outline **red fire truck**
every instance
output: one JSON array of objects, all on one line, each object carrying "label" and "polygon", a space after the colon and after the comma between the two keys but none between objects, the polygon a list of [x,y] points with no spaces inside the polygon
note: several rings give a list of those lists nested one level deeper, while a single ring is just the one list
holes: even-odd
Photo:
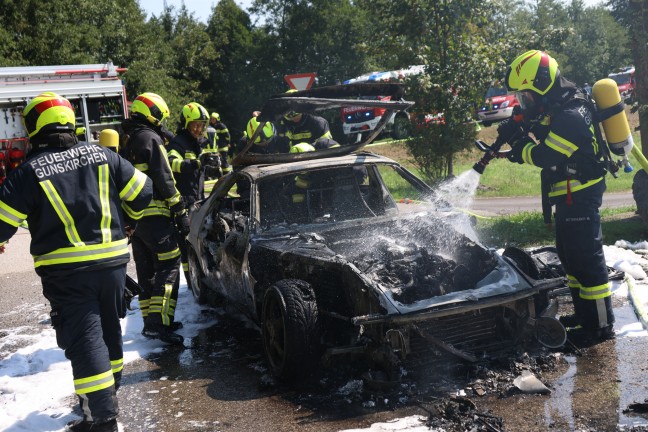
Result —
[{"label": "red fire truck", "polygon": [[22,162],[30,148],[28,136],[21,119],[22,110],[32,98],[46,91],[54,92],[67,98],[75,108],[77,130],[85,131],[86,141],[97,141],[99,133],[102,129],[109,128],[117,129],[122,121],[127,115],[127,103],[125,90],[120,74],[127,70],[109,63],[103,64],[89,64],[52,66],[6,67],[0,68],[0,185],[3,180],[3,175]]}]

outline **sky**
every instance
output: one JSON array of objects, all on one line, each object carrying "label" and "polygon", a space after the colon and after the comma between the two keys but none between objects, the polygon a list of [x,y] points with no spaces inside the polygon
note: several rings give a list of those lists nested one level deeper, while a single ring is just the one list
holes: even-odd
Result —
[{"label": "sky", "polygon": [[[42,301],[38,304],[24,304],[21,309],[8,312],[18,314],[33,312],[37,308],[41,309],[42,314],[33,326],[39,332],[27,331],[23,328],[0,329],[3,336],[0,340],[0,414],[0,430],[6,432],[40,431],[45,432],[61,432],[66,423],[77,418],[72,412],[71,403],[75,403],[70,362],[64,356],[63,351],[57,348],[54,330],[48,325],[42,325],[49,317]],[[647,261],[632,251],[638,249],[648,249],[647,242],[632,244],[621,241],[614,246],[605,246],[604,251],[608,266],[625,271],[634,286],[635,300],[645,311],[648,306],[648,278],[642,267],[648,265]],[[142,323],[136,298],[131,305],[135,308],[122,321],[125,373],[128,373],[128,364],[164,349],[164,342],[146,339],[141,335]],[[185,337],[185,346],[191,346],[191,338],[198,335],[199,330],[217,324],[213,319],[205,318],[214,315],[200,313],[205,306],[199,306],[188,289],[182,273],[176,318],[185,325],[179,332]],[[429,432],[421,415],[394,419],[385,423],[376,423],[365,429],[354,429],[345,432],[382,432],[386,431]],[[616,312],[615,332],[617,338],[636,337],[647,337],[648,333],[637,319],[631,308],[627,308],[630,312],[624,315]],[[612,290],[615,297],[627,297],[629,291],[627,282],[614,281]],[[353,379],[343,387],[355,388]],[[43,381],[48,383],[46,393],[42,388]],[[178,429],[183,430],[180,419]],[[120,432],[125,429],[120,423]],[[7,254],[12,251],[8,247]]]},{"label": "sky", "polygon": [[[212,9],[218,2],[218,0],[184,0],[184,4],[190,12],[193,12],[195,17],[202,22],[206,22],[211,13]],[[149,13],[149,17],[152,14],[159,16],[163,10],[164,6],[165,0],[139,0],[139,3],[142,9]],[[246,10],[252,4],[252,0],[234,0],[242,9]],[[169,6],[173,6],[176,10],[179,9],[183,2],[182,0],[166,0],[166,4]]]},{"label": "sky", "polygon": [[[189,11],[194,12],[194,15],[199,21],[206,22],[211,12],[213,6],[217,4],[218,0],[184,0],[185,5]],[[140,6],[150,14],[160,15],[163,10],[165,0],[143,0],[139,0]],[[252,3],[252,0],[234,0],[242,9],[247,10]],[[183,0],[170,0],[166,0],[167,5],[174,6],[177,10],[181,5]],[[597,5],[605,0],[583,0],[586,7]],[[564,0],[565,3],[569,3],[569,0]]]}]

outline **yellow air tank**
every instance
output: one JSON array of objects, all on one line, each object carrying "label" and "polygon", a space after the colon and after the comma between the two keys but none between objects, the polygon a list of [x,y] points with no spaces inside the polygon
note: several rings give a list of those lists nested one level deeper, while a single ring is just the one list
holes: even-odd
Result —
[{"label": "yellow air tank", "polygon": [[[633,170],[626,157],[632,152],[636,155],[633,139],[624,108],[621,111],[602,121],[603,130],[611,152],[619,156],[623,156],[622,164],[624,165],[624,171],[629,172]],[[592,89],[592,95],[600,111],[614,106],[621,102],[621,97],[616,82],[608,77],[600,80],[595,83]],[[648,161],[645,167],[643,162],[642,164],[645,170],[648,168]]]},{"label": "yellow air tank", "polygon": [[115,152],[118,152],[119,146],[119,136],[118,132],[112,129],[104,129],[100,132],[99,139],[99,144],[104,147],[112,148]]}]

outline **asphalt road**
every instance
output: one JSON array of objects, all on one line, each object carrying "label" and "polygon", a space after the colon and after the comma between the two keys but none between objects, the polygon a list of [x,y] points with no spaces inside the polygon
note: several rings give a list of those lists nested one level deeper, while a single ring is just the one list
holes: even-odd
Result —
[{"label": "asphalt road", "polygon": [[[538,195],[533,197],[517,197],[495,198],[475,198],[470,209],[477,214],[481,216],[499,216],[517,213],[527,211],[541,211],[541,201]],[[603,194],[603,203],[602,208],[635,207],[636,205],[631,192],[613,193],[608,193]]]}]

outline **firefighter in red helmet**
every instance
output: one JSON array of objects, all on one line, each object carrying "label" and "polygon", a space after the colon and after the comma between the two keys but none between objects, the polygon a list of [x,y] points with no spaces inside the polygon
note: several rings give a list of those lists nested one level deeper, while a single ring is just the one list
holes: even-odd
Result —
[{"label": "firefighter in red helmet", "polygon": [[75,132],[75,114],[68,100],[54,93],[44,93],[29,101],[23,112],[23,121],[33,147],[28,161],[13,169],[0,189],[0,254],[4,251],[5,244],[25,220],[29,223],[31,238],[30,252],[33,256],[36,272],[41,278],[44,295],[51,304],[51,322],[56,332],[57,343],[71,362],[75,388],[84,418],[67,424],[66,431],[118,431],[116,391],[120,384],[123,366],[123,352],[120,319],[125,316],[124,290],[126,278],[126,265],[130,257],[125,229],[127,224],[140,217],[152,197],[152,183],[146,176],[127,161],[108,149],[86,142],[78,142]]}]

